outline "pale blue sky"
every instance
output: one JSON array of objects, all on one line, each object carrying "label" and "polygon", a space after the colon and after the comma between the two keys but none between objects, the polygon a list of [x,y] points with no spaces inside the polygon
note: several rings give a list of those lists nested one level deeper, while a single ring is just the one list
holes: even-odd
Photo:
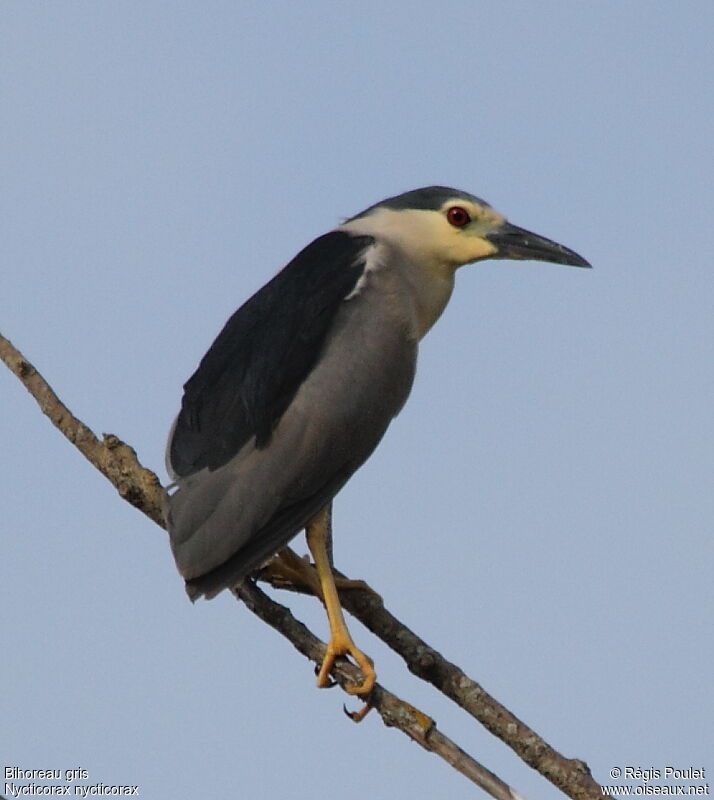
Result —
[{"label": "pale blue sky", "polygon": [[[382,197],[430,183],[450,184],[484,197],[514,222],[572,247],[593,262],[592,272],[533,262],[489,262],[462,270],[450,308],[424,342],[413,396],[376,453],[335,502],[336,563],[376,586],[391,609],[566,755],[585,759],[602,782],[614,765],[714,767],[712,663],[714,296],[711,249],[714,118],[713,4],[706,2],[468,2],[415,3],[58,2],[2,4],[2,280],[0,330],[23,349],[77,415],[98,432],[116,432],[163,476],[163,446],[184,382],[230,313],[312,238]],[[192,606],[185,597],[163,533],[136,512],[52,429],[14,377],[0,369],[2,683],[0,766],[86,768],[93,782],[139,784],[142,798],[314,797],[342,782],[339,798],[473,797],[476,788],[372,716],[356,727],[342,716],[343,694],[315,690],[311,665],[227,595]],[[434,717],[442,730],[530,798],[556,798],[558,793],[462,712],[404,671],[400,661],[355,623],[356,640],[375,660],[381,682]],[[315,600],[280,597],[324,637],[324,615]]]}]

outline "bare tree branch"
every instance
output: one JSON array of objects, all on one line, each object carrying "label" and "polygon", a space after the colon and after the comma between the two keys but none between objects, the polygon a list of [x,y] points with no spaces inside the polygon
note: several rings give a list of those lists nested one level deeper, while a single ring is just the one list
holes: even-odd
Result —
[{"label": "bare tree branch", "polygon": [[[515,800],[521,796],[475,760],[437,729],[435,721],[410,704],[400,699],[377,683],[369,697],[370,706],[378,712],[388,727],[396,727],[425,749],[440,756],[449,764],[498,800]],[[297,620],[287,608],[272,600],[253,583],[247,580],[233,590],[234,595],[260,618],[288,639],[298,651],[318,665],[322,663],[326,647],[305,625]],[[340,659],[336,664],[332,674],[343,689],[350,685],[357,685],[362,679],[360,671],[346,660]]]},{"label": "bare tree branch", "polygon": [[[602,798],[600,787],[593,779],[587,765],[582,760],[565,758],[462,671],[458,666],[450,662],[388,611],[376,591],[366,588],[341,588],[339,592],[342,606],[404,659],[407,668],[418,677],[432,685],[466,711],[511,748],[528,764],[572,798]],[[265,571],[266,581],[275,587],[308,594],[300,585],[287,585],[270,578],[271,572]],[[346,578],[339,571],[335,570],[336,577]]]},{"label": "bare tree branch", "polygon": [[[40,374],[9,341],[0,335],[0,357],[23,383],[52,422],[118,490],[121,496],[164,527],[161,511],[161,485],[156,475],[139,464],[135,451],[113,435],[104,435],[104,441],[99,441],[95,434],[69,411]],[[517,800],[521,796],[474,759],[438,730],[434,720],[377,684],[370,696],[370,706],[376,708],[387,726],[399,729],[427,750],[438,755],[458,771],[498,800]],[[285,608],[272,600],[252,583],[246,582],[234,590],[234,594],[254,613],[291,641],[298,650],[319,665],[324,657],[326,646]],[[346,660],[336,663],[333,673],[342,687],[360,682],[360,671]]]},{"label": "bare tree branch", "polygon": [[17,376],[37,402],[43,412],[55,426],[116,488],[121,496],[159,525],[165,527],[162,511],[161,485],[156,475],[139,464],[135,451],[112,434],[104,434],[102,442],[86,425],[76,418],[60,400],[42,376],[12,343],[0,334],[0,357],[12,372]]},{"label": "bare tree branch", "polygon": [[[601,788],[592,778],[585,762],[565,758],[488,694],[459,668],[444,658],[386,610],[376,594],[368,591],[349,589],[341,593],[344,606],[404,659],[411,672],[436,687],[512,748],[521,758],[574,800],[592,800],[602,797]],[[41,375],[8,340],[0,335],[0,357],[22,382],[52,422],[117,489],[122,497],[163,528],[161,484],[155,474],[140,464],[133,449],[111,434],[105,434],[102,441],[67,409]],[[437,754],[496,798],[518,798],[516,793],[437,730],[432,719],[378,685],[370,701],[387,725],[399,728],[426,749]],[[254,613],[289,639],[297,649],[317,664],[321,663],[325,646],[285,608],[272,600],[253,584],[247,582],[233,592]],[[336,666],[334,672],[339,684],[357,683],[358,670],[345,660]]]}]

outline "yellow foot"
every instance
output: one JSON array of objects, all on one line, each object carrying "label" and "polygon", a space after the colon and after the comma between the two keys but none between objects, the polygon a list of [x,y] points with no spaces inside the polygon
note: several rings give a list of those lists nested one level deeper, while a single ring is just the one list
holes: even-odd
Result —
[{"label": "yellow foot", "polygon": [[329,674],[337,658],[348,655],[352,657],[362,672],[364,677],[361,683],[355,686],[350,685],[345,688],[347,692],[354,695],[368,695],[372,690],[376,681],[376,673],[371,659],[356,647],[350,636],[344,637],[338,634],[338,636],[333,636],[327,646],[327,650],[318,674],[316,683],[319,688],[325,688],[331,685]]}]

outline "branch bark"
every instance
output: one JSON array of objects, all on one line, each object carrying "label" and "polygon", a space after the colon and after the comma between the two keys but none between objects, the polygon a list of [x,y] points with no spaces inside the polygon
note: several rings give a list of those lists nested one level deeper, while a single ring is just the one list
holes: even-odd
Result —
[{"label": "branch bark", "polygon": [[423,680],[431,684],[465,710],[517,753],[524,761],[572,798],[602,797],[600,787],[594,780],[586,763],[580,760],[565,758],[462,671],[458,666],[449,661],[390,613],[375,595],[368,591],[348,589],[340,593],[342,605],[391,648],[402,657],[410,671]]},{"label": "branch bark", "polygon": [[59,431],[115,486],[121,497],[141,511],[160,526],[165,527],[162,511],[161,484],[156,475],[139,463],[134,450],[112,434],[104,434],[102,441],[64,405],[43,377],[12,343],[0,333],[0,358],[19,379],[34,398],[42,411]]},{"label": "branch bark", "polygon": [[[565,758],[488,694],[485,690],[387,611],[377,596],[366,590],[350,589],[340,592],[344,607],[401,656],[411,672],[431,684],[460,706],[508,745],[527,763],[574,800],[594,800],[602,797],[601,787],[594,781],[586,764],[578,760]],[[160,526],[165,527],[162,511],[162,487],[156,475],[139,463],[134,450],[112,434],[104,434],[101,440],[65,406],[33,365],[0,333],[0,357],[25,386],[54,425],[117,489],[120,495]],[[430,717],[377,684],[369,702],[380,714],[386,725],[400,729],[427,750],[436,754],[498,800],[512,800],[519,795],[440,732]],[[299,651],[319,665],[326,646],[285,608],[271,599],[252,582],[246,582],[234,590],[234,594],[255,614],[287,638]],[[359,671],[345,660],[335,667],[334,676],[342,686],[358,682]]]},{"label": "branch bark", "polygon": [[[437,729],[435,721],[410,704],[402,700],[377,683],[370,695],[370,706],[378,712],[387,726],[399,729],[426,750],[439,756],[474,783],[499,800],[516,800],[521,796]],[[274,601],[253,583],[247,580],[233,590],[234,595],[261,619],[288,639],[298,651],[318,665],[322,663],[326,647],[305,625],[297,620],[287,608]],[[361,671],[342,658],[336,664],[332,674],[342,688],[361,682]]]}]

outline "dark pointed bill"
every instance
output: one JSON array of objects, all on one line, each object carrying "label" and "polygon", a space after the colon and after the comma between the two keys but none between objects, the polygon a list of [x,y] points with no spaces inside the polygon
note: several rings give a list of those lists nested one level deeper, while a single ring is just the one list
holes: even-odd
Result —
[{"label": "dark pointed bill", "polygon": [[493,258],[538,260],[567,265],[582,267],[591,267],[590,263],[573,251],[560,244],[519,227],[506,223],[484,237],[498,248],[498,252]]}]

